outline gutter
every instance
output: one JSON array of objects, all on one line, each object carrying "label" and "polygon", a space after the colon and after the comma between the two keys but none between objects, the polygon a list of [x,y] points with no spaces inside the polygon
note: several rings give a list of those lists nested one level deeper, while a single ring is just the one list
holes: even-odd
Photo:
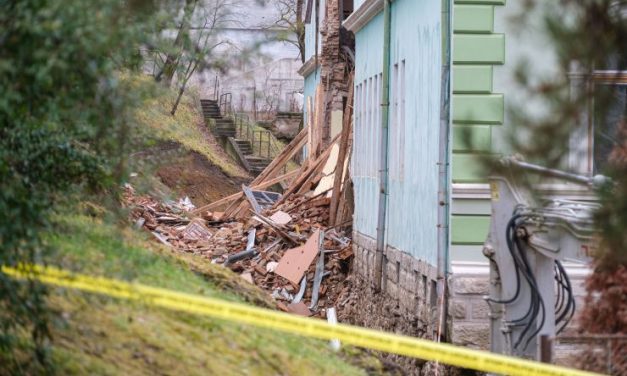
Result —
[{"label": "gutter", "polygon": [[440,127],[439,132],[440,136],[438,166],[438,218],[437,283],[439,316],[436,341],[446,337],[447,288],[447,280],[450,273],[449,268],[450,261],[449,257],[450,249],[450,204],[451,200],[450,173],[450,157],[451,153],[450,130],[450,109],[452,95],[451,80],[451,54],[452,32],[452,0],[442,0],[442,32],[447,34],[443,36],[444,44],[442,59],[440,116]]},{"label": "gutter", "polygon": [[382,89],[381,108],[382,112],[381,127],[381,137],[380,164],[379,177],[380,187],[378,209],[377,232],[375,260],[375,276],[374,280],[376,293],[381,290],[383,275],[383,259],[385,248],[385,242],[388,187],[389,168],[388,164],[389,116],[389,91],[390,51],[391,29],[391,0],[384,0],[384,37],[383,50]]}]

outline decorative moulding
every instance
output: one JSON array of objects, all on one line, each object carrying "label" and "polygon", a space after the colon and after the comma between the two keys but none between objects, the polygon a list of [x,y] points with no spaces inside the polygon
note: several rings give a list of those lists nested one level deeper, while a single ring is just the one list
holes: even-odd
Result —
[{"label": "decorative moulding", "polygon": [[384,0],[367,0],[356,10],[343,22],[343,26],[354,33],[358,32],[361,29],[373,18],[379,13],[383,10],[384,4]]}]

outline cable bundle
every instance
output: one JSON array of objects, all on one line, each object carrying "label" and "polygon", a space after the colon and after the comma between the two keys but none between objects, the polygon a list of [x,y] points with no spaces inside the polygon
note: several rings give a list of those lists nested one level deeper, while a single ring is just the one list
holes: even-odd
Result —
[{"label": "cable bundle", "polygon": [[[521,287],[521,275],[529,286],[530,294],[530,304],[526,314],[509,322],[515,326],[524,325],[524,329],[514,344],[516,350],[525,339],[523,351],[527,348],[532,339],[538,334],[544,324],[546,317],[546,308],[540,293],[535,276],[527,258],[526,250],[527,246],[526,241],[529,235],[524,227],[525,219],[530,214],[514,214],[508,223],[506,229],[506,236],[507,246],[516,270],[516,289],[514,295],[507,299],[501,300],[487,299],[488,302],[500,304],[511,304],[519,298]],[[555,280],[557,285],[556,314],[556,326],[563,322],[557,333],[561,332],[566,326],[575,313],[575,302],[570,281],[561,263],[556,259],[555,264]],[[539,324],[535,330],[530,331],[533,325],[539,317]]]}]

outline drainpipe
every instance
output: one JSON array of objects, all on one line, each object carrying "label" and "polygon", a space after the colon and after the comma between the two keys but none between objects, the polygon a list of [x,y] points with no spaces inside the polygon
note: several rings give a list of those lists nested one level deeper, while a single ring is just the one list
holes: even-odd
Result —
[{"label": "drainpipe", "polygon": [[380,186],[378,210],[377,232],[375,262],[375,291],[379,292],[381,289],[383,274],[383,259],[385,247],[385,234],[388,187],[388,150],[389,128],[388,124],[389,114],[389,82],[390,60],[391,20],[391,0],[384,0],[384,33],[383,50],[382,89],[381,108],[382,112],[381,127],[381,145],[379,165],[380,165],[379,176]]},{"label": "drainpipe", "polygon": [[440,125],[439,132],[440,136],[438,166],[438,233],[437,266],[439,316],[436,341],[446,337],[447,285],[447,279],[449,272],[449,239],[450,195],[449,173],[450,159],[450,111],[451,87],[450,83],[451,77],[451,27],[452,13],[451,0],[442,0],[442,24],[441,29],[444,34],[443,41],[441,82]]}]

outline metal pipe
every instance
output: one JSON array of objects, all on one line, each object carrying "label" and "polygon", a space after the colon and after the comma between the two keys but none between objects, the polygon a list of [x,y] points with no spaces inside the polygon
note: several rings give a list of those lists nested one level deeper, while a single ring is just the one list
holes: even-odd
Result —
[{"label": "metal pipe", "polygon": [[444,48],[442,52],[442,72],[440,102],[440,136],[438,164],[438,269],[438,279],[445,280],[448,273],[449,263],[449,221],[450,199],[450,184],[449,182],[451,146],[450,140],[451,86],[451,0],[442,0],[442,6],[447,8],[442,10],[442,30],[445,40]]},{"label": "metal pipe", "polygon": [[439,306],[441,310],[438,330],[439,337],[446,337],[444,321],[447,309],[446,284],[449,271],[450,232],[449,228],[450,208],[450,157],[451,153],[450,130],[451,66],[451,50],[452,0],[442,0],[442,27],[444,46],[442,53],[441,92],[440,115],[438,174],[438,228],[437,263],[438,293]]},{"label": "metal pipe", "polygon": [[379,179],[380,187],[378,209],[377,234],[375,260],[375,274],[374,287],[377,292],[381,290],[383,274],[383,259],[385,248],[385,240],[387,212],[388,180],[388,152],[389,128],[388,124],[389,120],[389,91],[390,51],[391,29],[391,0],[384,0],[384,29],[383,52],[382,85],[381,112],[382,110],[381,129],[381,139]]},{"label": "metal pipe", "polygon": [[510,165],[529,171],[536,172],[543,175],[558,178],[578,184],[599,186],[603,184],[608,180],[605,176],[599,175],[592,177],[574,174],[529,163],[521,161],[512,157],[503,158],[502,162],[506,165]]}]

